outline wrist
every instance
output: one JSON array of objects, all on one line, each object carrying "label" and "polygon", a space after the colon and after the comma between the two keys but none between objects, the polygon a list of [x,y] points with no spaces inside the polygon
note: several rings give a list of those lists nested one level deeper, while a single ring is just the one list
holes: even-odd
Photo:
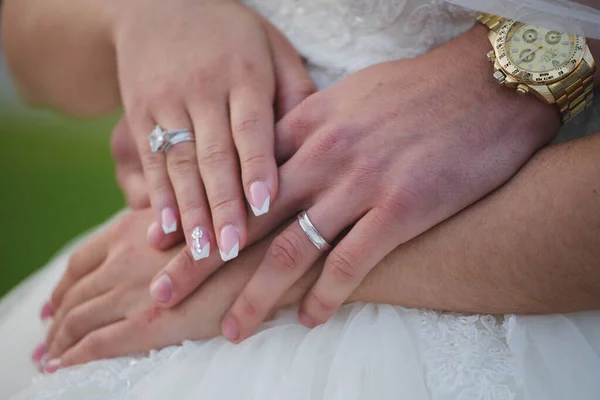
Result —
[{"label": "wrist", "polygon": [[509,129],[524,133],[531,139],[531,144],[537,148],[541,147],[552,141],[560,129],[560,115],[556,104],[548,104],[531,95],[521,96],[514,90],[501,86],[493,76],[493,68],[486,56],[493,47],[488,37],[489,29],[482,25],[478,24],[456,40],[455,62],[450,65],[464,65],[473,84],[481,87],[481,97],[489,106],[490,114],[497,116],[491,119],[507,125],[507,134]]}]

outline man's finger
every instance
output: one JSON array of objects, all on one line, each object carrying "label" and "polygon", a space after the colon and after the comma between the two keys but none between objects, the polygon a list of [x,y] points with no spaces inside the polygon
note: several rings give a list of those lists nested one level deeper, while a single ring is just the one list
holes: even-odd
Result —
[{"label": "man's finger", "polygon": [[398,243],[398,219],[372,209],[356,224],[327,257],[320,277],[305,297],[300,308],[299,319],[305,325],[311,328],[326,322],[339,308],[346,300],[370,271],[384,258],[397,247]]}]

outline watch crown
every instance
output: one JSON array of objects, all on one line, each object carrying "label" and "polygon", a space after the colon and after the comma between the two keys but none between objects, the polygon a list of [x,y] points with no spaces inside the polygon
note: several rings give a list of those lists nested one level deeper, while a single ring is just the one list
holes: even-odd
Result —
[{"label": "watch crown", "polygon": [[519,84],[517,88],[517,93],[520,95],[524,96],[528,94],[529,92],[529,88],[528,86],[523,84]]},{"label": "watch crown", "polygon": [[493,77],[497,80],[500,85],[504,85],[506,79],[506,75],[501,71],[496,71],[493,75]]},{"label": "watch crown", "polygon": [[488,61],[493,64],[496,60],[496,55],[494,50],[492,50],[487,53],[487,55]]}]

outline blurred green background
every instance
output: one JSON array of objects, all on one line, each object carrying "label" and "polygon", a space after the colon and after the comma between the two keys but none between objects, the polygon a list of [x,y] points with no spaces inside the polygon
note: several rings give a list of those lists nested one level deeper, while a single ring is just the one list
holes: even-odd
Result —
[{"label": "blurred green background", "polygon": [[123,206],[124,202],[114,178],[114,169],[109,148],[110,133],[119,116],[113,116],[91,121],[68,118],[49,111],[29,108],[19,101],[12,87],[0,51],[0,297],[34,271],[42,266],[67,242],[86,230],[104,220]]}]

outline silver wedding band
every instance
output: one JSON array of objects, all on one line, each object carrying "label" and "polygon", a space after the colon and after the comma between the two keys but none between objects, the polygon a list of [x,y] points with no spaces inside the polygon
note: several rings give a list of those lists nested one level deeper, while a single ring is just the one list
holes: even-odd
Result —
[{"label": "silver wedding band", "polygon": [[315,246],[319,250],[323,252],[331,251],[332,247],[324,238],[318,231],[309,218],[306,211],[302,211],[297,217],[301,228],[306,235],[309,239]]},{"label": "silver wedding band", "polygon": [[183,142],[194,142],[194,139],[190,130],[186,129],[165,130],[161,127],[158,124],[148,136],[148,140],[152,153],[161,152],[165,153],[172,147]]}]

